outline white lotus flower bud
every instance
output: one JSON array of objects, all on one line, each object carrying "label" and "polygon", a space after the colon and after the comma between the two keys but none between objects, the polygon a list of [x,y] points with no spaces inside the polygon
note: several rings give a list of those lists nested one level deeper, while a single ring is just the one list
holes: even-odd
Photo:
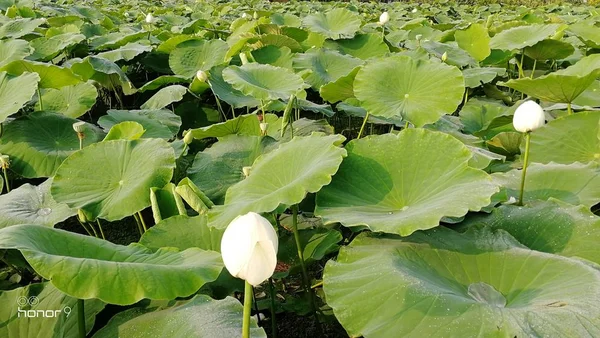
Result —
[{"label": "white lotus flower bud", "polygon": [[74,131],[78,133],[82,133],[85,131],[85,127],[86,123],[82,121],[78,121],[80,122],[73,123],[72,128],[73,126]]},{"label": "white lotus flower bud", "polygon": [[149,13],[146,15],[145,22],[149,24],[153,22],[154,20],[153,14]]},{"label": "white lotus flower bud", "polygon": [[245,177],[247,178],[250,174],[251,166],[244,166],[242,169],[242,171]]},{"label": "white lotus flower bud", "polygon": [[248,19],[248,17],[249,17],[247,13],[243,13],[241,17],[244,19]]},{"label": "white lotus flower bud", "polygon": [[127,12],[125,12],[124,15],[124,17],[128,18],[129,17],[129,13]]},{"label": "white lotus flower bud", "polygon": [[273,227],[268,220],[254,212],[250,212],[242,216],[239,216],[230,223],[223,235],[221,243],[221,251],[224,264],[231,275],[245,280],[253,286],[257,286],[270,277],[274,272],[277,262],[278,240],[277,235]]},{"label": "white lotus flower bud", "polygon": [[255,20],[259,18],[258,13],[256,11],[253,13],[253,17]]},{"label": "white lotus flower bud", "polygon": [[446,52],[448,51],[444,52],[441,58],[442,63],[443,62],[447,62],[446,61],[448,57],[448,53]]},{"label": "white lotus flower bud", "polygon": [[263,134],[266,134],[268,129],[269,124],[264,122],[263,122],[259,124],[260,128],[260,129]]},{"label": "white lotus flower bud", "polygon": [[206,82],[208,79],[208,75],[205,71],[201,70],[198,70],[196,74],[196,78],[200,81],[202,82]]},{"label": "white lotus flower bud", "polygon": [[514,114],[513,121],[513,125],[516,130],[520,132],[529,132],[539,128],[544,125],[545,121],[545,115],[542,107],[533,101],[526,101],[521,104],[516,110]]},{"label": "white lotus flower bud", "polygon": [[183,140],[186,145],[188,145],[192,143],[194,139],[193,134],[192,132],[188,130],[188,131],[185,132],[183,136]]},{"label": "white lotus flower bud", "polygon": [[417,8],[414,8],[412,11],[412,13],[416,13],[417,12]]},{"label": "white lotus flower bud", "polygon": [[380,25],[384,25],[389,22],[390,19],[389,14],[388,12],[384,12],[380,15],[379,19],[379,23]]}]

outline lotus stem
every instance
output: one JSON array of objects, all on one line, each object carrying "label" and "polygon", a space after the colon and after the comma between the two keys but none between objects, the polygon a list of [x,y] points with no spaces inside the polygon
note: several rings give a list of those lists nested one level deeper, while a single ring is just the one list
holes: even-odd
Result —
[{"label": "lotus stem", "polygon": [[99,220],[100,219],[96,219],[96,221],[98,225],[102,238],[102,239],[106,240],[101,224]]},{"label": "lotus stem", "polygon": [[89,236],[93,236],[91,232],[89,230],[84,224],[85,223],[81,222],[78,218],[78,221],[80,224],[82,226]]},{"label": "lotus stem", "polygon": [[247,281],[245,281],[244,305],[243,313],[243,317],[242,336],[244,338],[250,338],[250,321],[251,311],[253,299],[253,289],[251,284]]},{"label": "lotus stem", "polygon": [[9,182],[7,173],[7,169],[8,168],[4,167],[1,169],[3,170],[3,174],[7,191],[8,194],[11,191]]},{"label": "lotus stem", "polygon": [[133,216],[136,222],[140,235],[143,235],[143,229],[139,219],[138,215],[134,213]]},{"label": "lotus stem", "polygon": [[85,338],[86,336],[85,320],[84,303],[83,299],[79,299],[77,300],[78,310],[78,319],[79,337],[81,338]]},{"label": "lotus stem", "polygon": [[43,104],[41,93],[39,86],[38,85],[37,92],[39,101],[40,111],[44,111]]},{"label": "lotus stem", "polygon": [[305,290],[310,298],[311,306],[316,319],[318,324],[318,318],[316,313],[317,309],[313,295],[307,270],[304,259],[302,246],[297,225],[298,211],[298,206],[294,205],[292,208],[292,228],[299,258],[302,271],[303,281],[304,286]]},{"label": "lotus stem", "polygon": [[225,120],[226,121],[227,121],[227,117],[224,112],[222,108],[222,107],[221,103],[219,99],[215,94],[215,98],[217,106],[217,107],[219,111],[223,116]]},{"label": "lotus stem", "polygon": [[521,206],[523,205],[524,188],[525,184],[526,173],[528,164],[529,151],[530,145],[531,132],[526,132],[525,135],[526,140],[526,144],[522,174],[520,189],[520,192],[518,205]]},{"label": "lotus stem", "polygon": [[521,56],[520,64],[519,62],[517,63],[519,67],[519,78],[521,78],[525,77],[524,74],[523,68],[524,56],[524,52],[522,49]]},{"label": "lotus stem", "polygon": [[536,70],[537,61],[535,58],[534,61],[531,74],[530,77],[532,79],[533,79],[535,70]]},{"label": "lotus stem", "polygon": [[359,133],[357,137],[357,139],[360,139],[362,134],[364,130],[364,128],[366,124],[369,117],[369,112],[367,112],[364,119],[360,129]]},{"label": "lotus stem", "polygon": [[94,236],[94,237],[99,238],[98,234],[92,223],[88,223],[89,227],[92,229]]},{"label": "lotus stem", "polygon": [[567,106],[568,115],[572,115],[573,111],[572,110],[571,102],[569,102],[568,101]]},{"label": "lotus stem", "polygon": [[275,303],[275,299],[276,295],[272,277],[267,280],[269,281],[270,301],[271,323],[271,337],[276,338],[277,338],[277,325],[276,318]]},{"label": "lotus stem", "polygon": [[145,222],[141,213],[142,212],[137,212],[139,218],[143,228],[144,232],[144,234],[147,230],[147,228]]}]

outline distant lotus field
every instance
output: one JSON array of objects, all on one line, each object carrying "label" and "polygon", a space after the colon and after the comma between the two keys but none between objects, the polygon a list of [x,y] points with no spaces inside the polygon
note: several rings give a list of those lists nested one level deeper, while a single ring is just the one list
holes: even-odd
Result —
[{"label": "distant lotus field", "polygon": [[438,1],[429,3],[209,1],[72,1],[0,0],[0,338],[301,337],[460,337],[600,337],[600,8],[591,3],[547,4],[542,7]]}]

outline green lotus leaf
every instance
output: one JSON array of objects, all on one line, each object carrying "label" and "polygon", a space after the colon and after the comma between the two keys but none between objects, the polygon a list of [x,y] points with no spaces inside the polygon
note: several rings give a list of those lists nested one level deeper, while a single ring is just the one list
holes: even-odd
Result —
[{"label": "green lotus leaf", "polygon": [[197,248],[220,252],[221,239],[224,231],[223,229],[218,229],[208,226],[206,215],[190,217],[182,215],[177,215],[161,221],[144,233],[139,242],[150,249],[157,249],[165,247],[174,247],[180,250],[184,250],[190,248]]},{"label": "green lotus leaf", "polygon": [[141,124],[146,131],[143,135],[144,138],[159,138],[170,139],[174,137],[178,132],[182,123],[180,117],[176,115],[171,111],[166,109],[154,109],[150,110],[109,110],[106,115],[99,117],[98,124],[104,129],[108,130],[120,122],[131,121]]},{"label": "green lotus leaf", "polygon": [[303,52],[303,49],[299,42],[288,36],[279,34],[264,34],[250,40],[252,41],[256,40],[257,41],[251,44],[251,48],[257,49],[262,48],[266,46],[283,47],[289,48],[291,52],[298,53]]},{"label": "green lotus leaf", "polygon": [[86,81],[90,79],[96,81],[109,89],[114,90],[117,85],[120,87],[125,95],[131,95],[137,91],[127,76],[119,66],[113,62],[103,58],[95,56],[89,56],[72,64],[71,68],[73,72],[82,77]]},{"label": "green lotus leaf", "polygon": [[153,110],[160,109],[164,108],[173,103],[181,101],[187,92],[187,88],[183,86],[179,85],[172,85],[161,89],[140,107],[141,109],[148,110]]},{"label": "green lotus leaf", "polygon": [[487,226],[493,229],[501,229],[509,233],[522,244],[533,250],[556,254],[567,257],[579,257],[600,264],[600,248],[597,244],[600,239],[600,218],[589,211],[588,207],[571,205],[554,199],[546,201],[534,201],[524,206],[508,205],[501,205],[490,214],[480,214],[470,218],[461,224],[461,227]]},{"label": "green lotus leaf", "polygon": [[331,177],[337,170],[346,154],[346,150],[338,146],[346,139],[340,135],[325,136],[317,134],[305,137],[295,137],[290,141],[282,144],[276,149],[258,157],[253,164],[248,177],[240,182],[231,186],[227,191],[224,206],[214,206],[209,213],[209,225],[219,228],[224,228],[235,218],[248,212],[270,212],[276,209],[281,205],[293,205],[302,201],[307,193],[315,193],[331,181]]},{"label": "green lotus leaf", "polygon": [[[10,156],[11,164],[10,169],[22,176],[29,178],[53,176],[60,165],[67,157],[80,149],[79,140],[72,126],[73,124],[81,121],[61,115],[49,113],[39,113],[21,117],[5,124],[4,133],[0,140],[0,152]],[[102,131],[87,123],[83,143],[84,147],[100,141],[103,137]]]},{"label": "green lotus leaf", "polygon": [[1,67],[13,61],[17,60],[21,60],[30,55],[33,51],[28,42],[23,40],[5,40],[0,42],[0,67]]},{"label": "green lotus leaf", "polygon": [[[161,139],[141,139],[132,141],[126,140],[116,140],[97,143],[89,146],[73,154],[60,166],[55,175],[51,190],[52,196],[57,202],[64,203],[75,209],[81,209],[88,214],[91,219],[101,218],[111,221],[119,220],[151,205],[149,193],[151,187],[163,187],[171,180],[175,163],[174,150],[167,142]],[[90,175],[90,170],[94,170],[94,175]],[[102,166],[96,166],[95,163],[102,163]]]},{"label": "green lotus leaf", "polygon": [[27,59],[33,60],[48,61],[55,57],[64,50],[72,47],[87,39],[83,34],[75,33],[66,33],[64,34],[56,35],[48,38],[42,37],[32,40],[29,45],[34,48],[34,52]]},{"label": "green lotus leaf", "polygon": [[221,40],[191,40],[180,43],[169,55],[169,65],[173,72],[177,75],[183,76],[187,78],[191,78],[195,76],[198,70],[207,71],[213,67],[221,64],[225,62],[225,58],[228,48],[227,43]]},{"label": "green lotus leaf", "polygon": [[524,48],[525,55],[535,60],[557,60],[564,59],[574,53],[575,49],[570,43],[558,40],[550,39],[546,39],[539,42],[532,46]]},{"label": "green lotus leaf", "polygon": [[479,210],[490,203],[490,197],[499,190],[487,174],[468,165],[472,153],[459,141],[448,134],[420,129],[407,129],[396,135],[388,134],[350,141],[346,147],[348,155],[330,184],[322,189],[317,195],[315,214],[323,218],[325,224],[339,222],[346,226],[368,226],[372,231],[396,233],[406,236],[416,231],[436,227],[443,216],[458,217],[463,216],[470,210]]},{"label": "green lotus leaf", "polygon": [[273,149],[276,143],[271,137],[267,137],[244,135],[229,135],[221,138],[209,148],[201,152],[198,152],[191,167],[187,171],[188,176],[192,181],[200,189],[213,201],[219,204],[223,203],[227,189],[231,186],[241,181],[245,178],[242,169],[246,166],[251,166],[259,156]]},{"label": "green lotus leaf", "polygon": [[311,86],[314,90],[319,90],[321,86],[337,80],[349,74],[355,68],[361,65],[364,61],[347,55],[343,55],[333,50],[323,48],[319,49],[312,49],[302,54],[297,54],[294,60],[294,68],[297,70],[310,70],[311,72],[305,79]]},{"label": "green lotus leaf", "polygon": [[348,74],[339,78],[335,81],[331,82],[320,87],[319,92],[322,98],[327,101],[331,103],[335,103],[339,101],[343,101],[350,98],[354,98],[354,89],[353,85],[357,74],[361,67],[357,67]]},{"label": "green lotus leaf", "polygon": [[253,97],[242,93],[242,92],[236,89],[230,84],[223,79],[223,70],[227,68],[224,66],[215,66],[209,72],[209,83],[214,94],[221,100],[225,101],[234,108],[253,107],[260,105],[260,101]]},{"label": "green lotus leaf", "polygon": [[522,142],[523,138],[523,134],[518,132],[501,132],[485,143],[489,149],[499,154],[511,157],[520,154],[520,146]]},{"label": "green lotus leaf", "polygon": [[583,92],[573,101],[573,105],[584,107],[600,107],[600,95],[598,95],[600,92],[600,81],[596,80]]},{"label": "green lotus leaf", "polygon": [[462,73],[455,67],[429,61],[414,60],[407,56],[396,56],[379,61],[375,61],[361,68],[356,76],[354,84],[354,93],[361,102],[362,107],[375,116],[389,117],[401,117],[418,127],[437,121],[443,114],[451,114],[462,101],[465,88]]},{"label": "green lotus leaf", "polygon": [[490,43],[490,38],[486,27],[480,24],[473,23],[466,30],[459,30],[454,33],[454,36],[459,47],[466,51],[474,58],[478,61],[481,61],[487,58],[491,54]]},{"label": "green lotus leaf", "polygon": [[460,119],[464,126],[463,130],[471,135],[488,128],[494,119],[500,116],[511,116],[510,107],[509,107],[497,101],[487,100],[482,100],[475,98],[469,100],[463,107],[459,113]]},{"label": "green lotus leaf", "polygon": [[142,93],[146,91],[151,91],[159,89],[165,85],[180,84],[184,84],[189,83],[189,79],[181,76],[173,75],[164,75],[156,78],[146,83],[141,87],[138,90],[139,93]]},{"label": "green lotus leaf", "polygon": [[[541,200],[546,200],[553,198],[575,205],[584,205],[590,208],[600,201],[600,170],[597,164],[592,162],[588,164],[574,163],[568,165],[552,163],[546,164],[531,163],[528,167],[523,200],[526,205],[529,201]],[[521,170],[512,170],[506,173],[500,173],[492,174],[494,181],[505,189],[509,197],[518,198],[520,190],[521,176]]]},{"label": "green lotus leaf", "polygon": [[262,64],[269,64],[274,66],[283,68],[292,69],[294,55],[288,47],[277,47],[272,45],[268,45],[259,49],[252,51],[252,55],[255,61]]},{"label": "green lotus leaf", "polygon": [[153,216],[155,223],[158,223],[164,219],[178,215],[188,215],[184,204],[180,195],[176,193],[174,183],[169,183],[162,188],[152,187],[150,190],[150,197]]},{"label": "green lotus leaf", "polygon": [[292,139],[293,136],[309,136],[313,133],[321,133],[327,135],[331,135],[335,134],[334,127],[330,125],[326,119],[316,120],[306,118],[302,118],[293,122],[292,125],[287,127],[283,136],[281,134],[282,124],[277,124],[269,128],[268,135],[281,142],[286,142]]},{"label": "green lotus leaf", "polygon": [[577,114],[567,116],[551,121],[543,127],[535,131],[531,139],[530,160],[534,162],[548,163],[553,162],[567,164],[575,162],[586,163],[592,161],[600,161],[600,140],[597,136],[600,131],[600,112],[582,112]]},{"label": "green lotus leaf", "polygon": [[600,48],[600,28],[591,23],[581,22],[580,23],[576,23],[569,26],[568,31],[573,33],[582,41],[588,46],[592,48]]},{"label": "green lotus leaf", "polygon": [[507,158],[503,155],[500,155],[481,147],[466,145],[471,152],[472,156],[468,163],[470,167],[478,169],[484,169],[488,167],[493,161],[503,161]]},{"label": "green lotus leaf", "polygon": [[[305,229],[299,230],[299,238],[303,251],[303,257],[307,265],[323,259],[326,255],[339,251],[339,244],[343,239],[343,235],[336,229],[316,228],[314,229]],[[286,232],[280,235],[278,254],[277,252],[278,260],[291,265],[291,269],[296,269],[301,268],[294,236],[291,232]]]},{"label": "green lotus leaf", "polygon": [[94,50],[98,50],[115,49],[136,41],[141,39],[147,36],[146,32],[141,32],[116,32],[105,34],[100,35],[95,37],[90,40],[90,45]]},{"label": "green lotus leaf", "polygon": [[188,177],[181,180],[175,189],[176,193],[193,209],[201,215],[205,215],[208,211],[214,204],[211,199],[207,197],[205,193],[198,188]]},{"label": "green lotus leaf", "polygon": [[479,87],[482,83],[484,84],[492,82],[496,77],[501,76],[505,76],[507,70],[503,68],[491,67],[485,67],[481,68],[473,68],[463,69],[463,74],[466,88],[475,88]]},{"label": "green lotus leaf", "polygon": [[118,140],[118,139],[129,140],[136,140],[142,137],[145,132],[145,130],[142,125],[136,122],[132,121],[125,121],[116,124],[112,126],[103,141]]},{"label": "green lotus leaf", "polygon": [[6,227],[19,224],[32,224],[48,226],[53,226],[76,214],[76,211],[69,209],[65,204],[57,203],[53,200],[50,194],[50,186],[53,179],[48,179],[38,186],[31,185],[27,183],[17,188],[6,194],[0,196],[0,228]]},{"label": "green lotus leaf", "polygon": [[435,56],[440,59],[444,57],[444,53],[446,56],[446,60],[444,63],[455,66],[461,68],[467,66],[473,66],[477,65],[476,60],[472,57],[465,51],[463,49],[459,48],[457,44],[453,42],[442,43],[434,41],[424,41],[420,42],[420,46],[430,54]]},{"label": "green lotus leaf", "polygon": [[[225,122],[218,123],[205,127],[194,129],[191,130],[195,139],[201,139],[211,137],[222,137],[233,134],[244,135],[250,135],[254,136],[261,135],[260,126],[260,122],[258,116],[254,114],[245,114],[232,119],[230,119]],[[271,123],[279,119],[275,114],[266,114],[266,122]]]},{"label": "green lotus leaf", "polygon": [[98,95],[97,89],[93,84],[86,82],[82,82],[75,85],[65,86],[58,89],[50,88],[43,90],[42,97],[43,111],[61,114],[70,117],[75,118],[79,117],[87,112],[95,105]]},{"label": "green lotus leaf", "polygon": [[114,50],[100,53],[98,53],[98,56],[113,62],[121,61],[122,60],[126,61],[130,61],[142,54],[148,52],[152,51],[152,46],[142,44],[138,43],[129,43],[124,46]]},{"label": "green lotus leaf", "polygon": [[[198,295],[188,301],[180,301],[169,307],[161,307],[150,309],[133,308],[120,313],[113,317],[108,324],[95,334],[93,338],[112,338],[119,337],[126,338],[163,337],[171,336],[195,338],[230,337],[239,336],[242,330],[243,307],[238,300],[232,297],[228,297],[222,300],[215,300],[205,295]],[[257,325],[256,319],[251,318],[250,325],[250,336],[266,338],[265,330]]]},{"label": "green lotus leaf", "polygon": [[0,71],[5,71],[12,75],[17,76],[27,72],[39,74],[39,88],[53,88],[57,89],[66,86],[75,85],[81,82],[81,79],[70,70],[70,69],[46,63],[23,60],[16,60],[3,66]]},{"label": "green lotus leaf", "polygon": [[520,26],[504,30],[493,37],[490,41],[490,47],[493,49],[497,49],[509,51],[518,50],[531,46],[554,35],[559,31],[564,29],[567,25],[555,24],[532,24],[534,25]]},{"label": "green lotus leaf", "polygon": [[236,66],[229,66],[223,70],[223,79],[230,84],[232,87],[246,95],[253,97],[259,100],[265,100],[288,99],[291,95],[296,93],[304,88],[304,81],[300,76],[287,69],[268,65],[253,63],[248,63],[240,67]]},{"label": "green lotus leaf", "polygon": [[390,52],[388,45],[382,40],[380,34],[371,33],[367,34],[358,34],[350,39],[329,40],[325,41],[324,47],[330,49],[339,51],[340,53],[350,55],[359,59],[366,60],[371,58],[382,57]]},{"label": "green lotus leaf", "polygon": [[335,40],[345,38],[353,38],[355,34],[359,29],[361,25],[361,18],[355,13],[343,8],[335,8],[324,13],[322,12],[306,16],[302,21],[303,25],[313,32],[321,34],[328,38]]},{"label": "green lotus leaf", "polygon": [[154,251],[136,243],[127,246],[117,245],[101,239],[37,225],[17,225],[0,229],[0,248],[19,250],[27,261],[38,274],[50,281],[59,290],[73,297],[84,299],[96,298],[107,303],[122,305],[132,304],[144,298],[161,300],[188,296],[194,293],[205,283],[215,280],[223,267],[219,253],[193,248],[181,252],[171,248],[161,249]]},{"label": "green lotus leaf", "polygon": [[33,32],[37,28],[45,22],[45,19],[37,19],[24,18],[20,19],[12,19],[4,22],[4,23],[0,28],[0,39],[9,38],[18,38],[24,36]]},{"label": "green lotus leaf", "polygon": [[13,114],[18,112],[27,102],[31,100],[37,89],[39,77],[36,73],[25,73],[19,76],[13,76],[9,75],[5,72],[0,72],[0,102],[4,103],[0,107],[0,123],[4,122],[6,118]]},{"label": "green lotus leaf", "polygon": [[348,247],[340,250],[337,261],[329,261],[324,271],[324,289],[327,300],[337,318],[351,336],[378,337],[396,336],[403,337],[527,337],[531,336],[560,337],[597,336],[600,332],[598,321],[600,310],[596,305],[600,297],[600,275],[597,270],[582,262],[556,255],[526,249],[504,231],[481,231],[462,234],[441,227],[431,231],[418,233],[406,239],[389,236],[378,238],[362,234]]},{"label": "green lotus leaf", "polygon": [[[42,338],[78,338],[78,312],[80,311],[77,299],[69,296],[58,290],[49,282],[30,284],[30,285],[7,291],[0,291],[0,302],[4,305],[0,310],[0,318],[2,318],[2,326],[0,326],[0,336],[5,337]],[[97,299],[84,300],[84,310],[85,326],[88,333],[93,329],[96,316],[106,305]],[[36,311],[36,315],[30,317],[19,311]],[[52,311],[52,315],[46,316],[47,311]],[[37,311],[44,311],[44,315]]]}]

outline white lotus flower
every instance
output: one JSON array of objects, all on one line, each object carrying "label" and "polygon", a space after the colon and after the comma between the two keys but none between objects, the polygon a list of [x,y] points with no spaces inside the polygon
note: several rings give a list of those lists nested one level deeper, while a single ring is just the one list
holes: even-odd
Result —
[{"label": "white lotus flower", "polygon": [[201,70],[198,70],[196,74],[196,78],[200,81],[202,82],[206,82],[208,79],[208,75],[205,71]]},{"label": "white lotus flower", "polygon": [[253,286],[257,286],[270,277],[274,272],[277,262],[278,240],[277,235],[273,227],[268,220],[254,212],[250,212],[242,216],[239,216],[230,223],[223,235],[221,243],[221,251],[224,264],[231,275],[245,280]]},{"label": "white lotus flower", "polygon": [[516,130],[520,132],[529,132],[534,130],[544,125],[545,121],[545,115],[542,107],[533,101],[526,101],[521,104],[516,110],[514,114],[513,121],[513,125]]},{"label": "white lotus flower", "polygon": [[417,8],[414,8],[412,11],[412,13],[416,13],[417,12]]},{"label": "white lotus flower", "polygon": [[146,15],[145,22],[149,24],[153,22],[154,20],[154,18],[152,14],[150,13]]},{"label": "white lotus flower", "polygon": [[384,12],[380,15],[379,19],[379,23],[380,25],[384,25],[389,22],[390,19],[389,14],[388,12]]},{"label": "white lotus flower", "polygon": [[265,122],[263,122],[259,124],[260,129],[263,134],[267,134],[266,133],[268,129],[269,124]]}]

